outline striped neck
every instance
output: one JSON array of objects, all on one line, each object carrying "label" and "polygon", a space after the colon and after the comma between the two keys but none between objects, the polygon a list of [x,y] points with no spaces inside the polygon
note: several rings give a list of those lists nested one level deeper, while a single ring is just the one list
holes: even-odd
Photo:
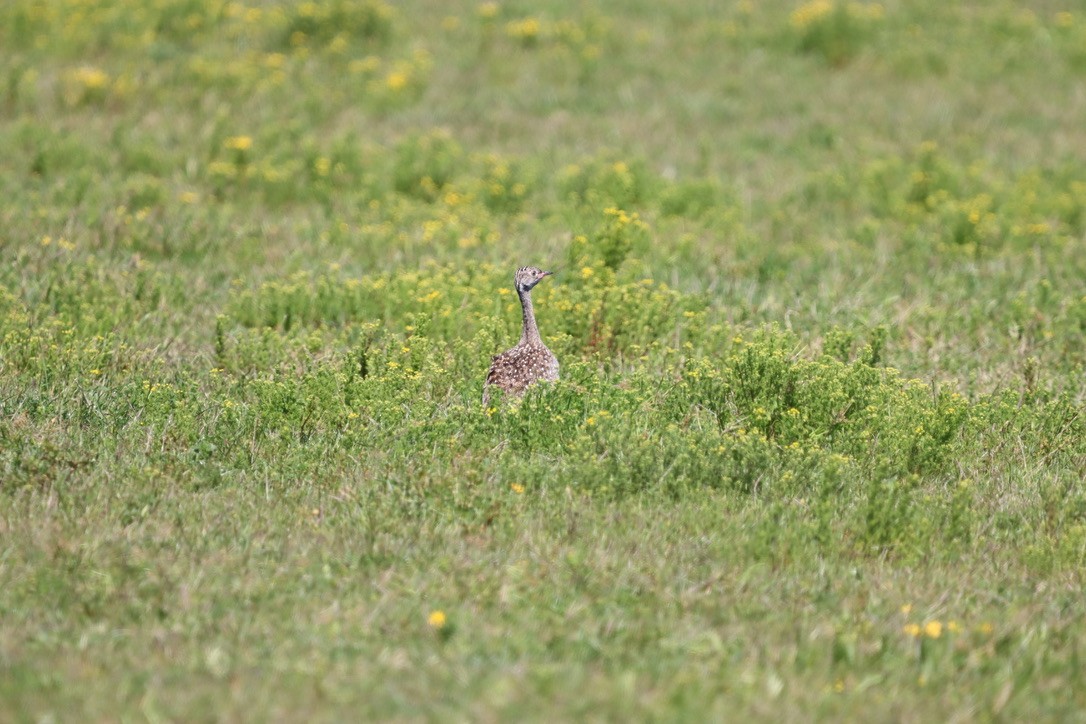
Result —
[{"label": "striped neck", "polygon": [[538,329],[531,300],[530,291],[517,291],[522,305],[523,321],[522,336],[520,340],[520,345],[533,345],[542,346],[542,341]]}]

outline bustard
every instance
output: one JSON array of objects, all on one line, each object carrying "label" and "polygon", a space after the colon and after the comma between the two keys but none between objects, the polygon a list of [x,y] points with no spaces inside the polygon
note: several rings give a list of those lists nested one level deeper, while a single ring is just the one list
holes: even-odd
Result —
[{"label": "bustard", "polygon": [[483,405],[488,405],[491,385],[501,388],[508,395],[520,395],[531,384],[539,380],[557,381],[559,374],[559,362],[542,341],[535,318],[530,293],[533,287],[552,272],[529,266],[517,270],[514,277],[514,286],[521,301],[523,317],[522,335],[517,345],[493,358],[484,386]]}]

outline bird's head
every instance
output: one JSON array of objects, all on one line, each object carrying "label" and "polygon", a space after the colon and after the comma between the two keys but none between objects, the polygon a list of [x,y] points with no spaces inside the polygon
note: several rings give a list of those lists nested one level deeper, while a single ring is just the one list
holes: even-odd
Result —
[{"label": "bird's head", "polygon": [[525,292],[529,291],[541,280],[545,277],[554,273],[550,271],[545,271],[533,266],[526,266],[517,270],[514,279],[514,283],[515,287],[518,292]]}]

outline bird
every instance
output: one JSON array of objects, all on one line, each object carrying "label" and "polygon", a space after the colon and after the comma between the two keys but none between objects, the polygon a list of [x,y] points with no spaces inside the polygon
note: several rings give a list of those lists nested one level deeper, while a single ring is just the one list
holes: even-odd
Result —
[{"label": "bird", "polygon": [[559,376],[559,364],[557,359],[541,340],[535,317],[530,292],[542,279],[555,273],[532,266],[518,268],[514,276],[514,285],[521,302],[523,317],[522,335],[517,345],[493,358],[484,384],[483,405],[488,405],[492,386],[502,389],[506,395],[522,395],[529,385],[539,380],[556,381]]}]

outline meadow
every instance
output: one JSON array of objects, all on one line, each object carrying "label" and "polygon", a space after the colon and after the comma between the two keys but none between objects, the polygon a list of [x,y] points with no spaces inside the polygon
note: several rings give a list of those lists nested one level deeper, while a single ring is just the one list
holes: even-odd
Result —
[{"label": "meadow", "polygon": [[[0,4],[0,665],[0,721],[664,720],[1077,721],[1086,709],[1086,418],[1086,7],[1074,2],[796,2],[508,1],[12,0]],[[482,382],[491,357],[517,341],[520,312],[511,274],[525,263],[561,270],[533,293],[541,332],[562,363],[562,380],[483,407]]]}]

